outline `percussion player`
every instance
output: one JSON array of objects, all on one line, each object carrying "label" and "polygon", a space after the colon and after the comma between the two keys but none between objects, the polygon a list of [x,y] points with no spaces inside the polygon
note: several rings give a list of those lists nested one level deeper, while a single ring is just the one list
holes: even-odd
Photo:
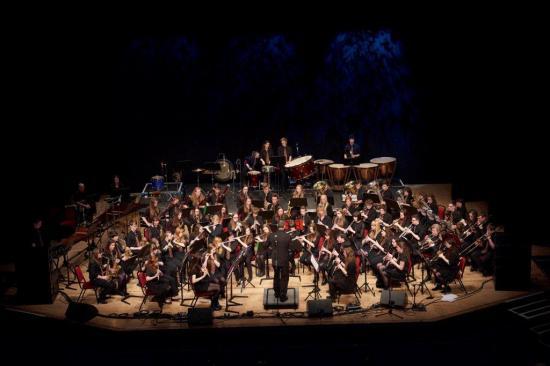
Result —
[{"label": "percussion player", "polygon": [[[281,145],[278,147],[277,151],[277,155],[279,156],[283,156],[284,158],[284,164],[285,166],[288,162],[292,161],[292,155],[293,153],[292,148],[288,145],[288,141],[286,137],[282,137],[280,140]],[[287,190],[287,177],[286,170],[283,165],[283,167],[281,167],[281,172],[282,186],[283,190]]]},{"label": "percussion player", "polygon": [[[262,146],[260,153],[260,159],[262,166],[262,167],[267,166],[271,166],[271,159],[273,155],[273,151],[270,143],[267,139]],[[264,172],[264,182],[268,182],[269,172]]]},{"label": "percussion player", "polygon": [[350,135],[349,138],[348,143],[345,147],[344,156],[344,161],[349,165],[357,165],[360,157],[360,147],[359,145],[355,143],[354,135]]}]

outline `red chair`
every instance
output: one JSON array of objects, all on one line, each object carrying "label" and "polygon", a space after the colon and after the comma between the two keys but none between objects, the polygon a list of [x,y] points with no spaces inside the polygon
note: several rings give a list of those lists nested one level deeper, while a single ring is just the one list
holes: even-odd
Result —
[{"label": "red chair", "polygon": [[439,205],[437,214],[439,218],[439,219],[444,220],[445,218],[445,214],[446,210],[445,206]]},{"label": "red chair", "polygon": [[[149,296],[153,296],[157,295],[150,290],[147,285],[146,273],[141,271],[137,273],[137,274],[139,286],[141,287],[143,294],[143,299],[139,309],[140,312],[142,308],[146,301]],[[164,304],[161,304],[161,311],[162,309],[162,305]]]},{"label": "red chair", "polygon": [[468,293],[463,283],[462,279],[464,274],[466,263],[466,257],[460,257],[459,260],[458,267],[458,271],[455,278],[455,282],[458,282],[460,286],[465,293],[466,294]]},{"label": "red chair", "polygon": [[92,290],[94,291],[97,303],[99,303],[99,300],[96,285],[95,287],[91,281],[86,281],[86,280],[82,271],[82,270],[79,265],[75,265],[73,269],[77,279],[79,287],[80,287],[81,291],[77,299],[77,302],[79,302],[83,299],[84,295],[87,290]]}]

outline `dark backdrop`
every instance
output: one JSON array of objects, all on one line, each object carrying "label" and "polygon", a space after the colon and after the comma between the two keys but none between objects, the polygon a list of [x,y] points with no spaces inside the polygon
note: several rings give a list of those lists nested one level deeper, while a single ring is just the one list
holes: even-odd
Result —
[{"label": "dark backdrop", "polygon": [[136,191],[158,171],[160,160],[190,159],[197,163],[216,159],[223,152],[232,161],[243,158],[266,138],[276,143],[280,136],[288,136],[293,147],[298,143],[301,153],[311,153],[317,158],[339,158],[348,133],[355,134],[366,158],[386,155],[398,157],[397,176],[410,183],[453,182],[455,196],[470,200],[487,199],[502,222],[511,222],[505,201],[511,191],[523,190],[526,175],[533,179],[536,155],[526,138],[537,139],[527,112],[518,115],[516,108],[524,92],[521,83],[529,68],[517,63],[528,54],[531,40],[505,21],[486,14],[445,17],[395,15],[378,16],[342,11],[309,21],[296,15],[285,22],[249,17],[190,22],[165,21],[161,26],[152,26],[145,20],[126,23],[111,21],[107,25],[73,19],[45,32],[33,31],[17,44],[25,81],[20,87],[28,101],[22,111],[36,126],[23,123],[23,145],[31,153],[14,161],[22,172],[32,216],[65,201],[80,180],[86,181],[93,192],[104,189],[115,172]]}]

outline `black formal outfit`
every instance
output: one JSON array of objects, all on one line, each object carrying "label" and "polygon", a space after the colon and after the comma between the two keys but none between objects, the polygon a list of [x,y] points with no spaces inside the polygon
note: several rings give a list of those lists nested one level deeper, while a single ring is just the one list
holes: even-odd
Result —
[{"label": "black formal outfit", "polygon": [[287,293],[289,277],[289,253],[291,241],[291,236],[281,229],[270,234],[267,240],[268,246],[272,248],[272,262],[274,269],[274,287],[275,297],[284,302],[287,298]]},{"label": "black formal outfit", "polygon": [[283,164],[280,168],[281,175],[282,185],[283,190],[286,190],[288,186],[288,183],[286,170],[284,166],[289,160],[287,159],[292,156],[293,152],[291,147],[287,145],[286,147],[280,146],[279,146],[277,151],[278,155],[278,156],[282,156],[285,157]]},{"label": "black formal outfit", "polygon": [[142,236],[140,232],[136,230],[137,231],[132,231],[130,230],[127,235],[125,240],[128,247],[138,247],[141,241]]},{"label": "black formal outfit", "polygon": [[359,162],[359,158],[351,158],[352,153],[353,154],[360,154],[360,147],[356,142],[352,145],[348,143],[344,148],[345,162],[348,165],[357,165]]},{"label": "black formal outfit", "polygon": [[100,288],[99,295],[99,300],[104,301],[107,294],[113,293],[115,289],[115,284],[111,281],[110,281],[104,279],[98,278],[102,273],[101,267],[99,263],[92,259],[89,263],[89,268],[88,268],[90,280],[94,286]]},{"label": "black formal outfit", "polygon": [[332,277],[329,281],[329,292],[332,298],[336,298],[337,292],[350,292],[354,290],[356,282],[356,275],[357,273],[355,261],[350,261],[345,267],[347,272],[346,276],[338,267],[334,267]]}]

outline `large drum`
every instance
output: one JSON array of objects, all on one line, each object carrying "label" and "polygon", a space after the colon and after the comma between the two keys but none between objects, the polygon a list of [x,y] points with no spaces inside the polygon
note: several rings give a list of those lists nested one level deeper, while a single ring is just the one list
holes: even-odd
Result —
[{"label": "large drum", "polygon": [[225,159],[220,159],[215,162],[218,163],[220,167],[219,171],[215,177],[218,181],[224,182],[228,181],[232,179],[235,173],[234,169],[233,168],[233,164],[229,161]]},{"label": "large drum", "polygon": [[354,169],[356,179],[361,181],[364,185],[376,179],[377,178],[378,164],[370,163],[363,163],[353,167]]},{"label": "large drum", "polygon": [[285,167],[289,171],[288,175],[292,178],[296,180],[302,180],[311,176],[314,174],[315,168],[312,156],[311,155],[307,155],[295,159],[287,163]]},{"label": "large drum", "polygon": [[350,172],[350,166],[342,164],[330,164],[327,169],[328,174],[331,188],[334,190],[343,190],[345,183],[349,180]]},{"label": "large drum", "polygon": [[261,172],[253,170],[248,172],[248,183],[249,187],[255,188],[259,188],[259,185]]},{"label": "large drum", "polygon": [[392,157],[380,157],[378,158],[374,158],[370,160],[370,162],[378,165],[377,179],[385,180],[390,182],[393,178],[395,172],[396,166],[396,158]]},{"label": "large drum", "polygon": [[159,175],[158,175],[151,177],[151,185],[153,190],[156,191],[161,191],[164,187],[164,177]]},{"label": "large drum", "polygon": [[317,176],[319,180],[320,178],[322,181],[327,174],[327,166],[334,163],[334,161],[327,159],[318,159],[314,161],[315,166],[316,164]]}]

